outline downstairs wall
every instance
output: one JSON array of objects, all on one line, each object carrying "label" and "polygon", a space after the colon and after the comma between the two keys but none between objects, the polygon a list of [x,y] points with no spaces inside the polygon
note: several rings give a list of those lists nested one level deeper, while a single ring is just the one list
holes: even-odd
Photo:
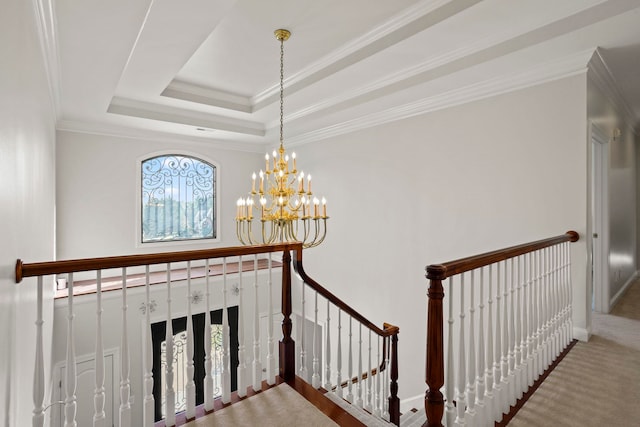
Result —
[{"label": "downstairs wall", "polygon": [[[17,286],[14,273],[16,259],[21,258],[28,262],[50,260],[54,258],[55,160],[55,116],[39,41],[36,20],[35,2],[19,0],[3,1],[0,16],[0,55],[3,59],[0,68],[0,203],[0,331],[4,341],[0,348],[0,425],[7,427],[19,427],[31,425],[33,379],[36,332],[36,281],[28,278]],[[44,311],[45,327],[45,372],[49,371],[53,303],[52,298],[52,281],[46,282]]]},{"label": "downstairs wall", "polygon": [[[252,169],[262,164],[262,154],[250,153],[212,148],[208,143],[163,141],[62,131],[58,131],[56,156],[57,166],[57,226],[58,232],[57,251],[59,259],[67,259],[168,251],[190,250],[239,245],[236,235],[234,217],[237,198],[246,194],[250,190]],[[219,240],[187,243],[153,244],[143,247],[136,245],[137,197],[137,162],[145,156],[177,149],[216,162],[219,168],[218,195],[220,200],[218,218],[221,224]]]},{"label": "downstairs wall", "polygon": [[[423,395],[426,329],[426,291],[425,266],[560,234],[572,229],[585,236],[587,212],[586,75],[582,74],[460,106],[387,124],[295,148],[299,166],[314,176],[314,192],[328,198],[329,231],[326,240],[321,246],[305,252],[306,272],[378,325],[387,322],[400,326],[400,396],[404,399]],[[588,326],[587,257],[585,240],[572,244],[574,299],[574,326],[586,332]]]}]

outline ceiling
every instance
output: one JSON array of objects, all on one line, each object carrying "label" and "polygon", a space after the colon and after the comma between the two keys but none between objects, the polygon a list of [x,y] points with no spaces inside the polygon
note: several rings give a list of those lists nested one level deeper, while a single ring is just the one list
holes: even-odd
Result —
[{"label": "ceiling", "polygon": [[238,150],[261,151],[277,142],[279,127],[279,44],[272,32],[284,27],[293,33],[285,45],[285,138],[288,145],[309,143],[347,132],[583,72],[596,49],[606,65],[605,71],[614,79],[627,116],[635,127],[640,115],[640,0],[321,0],[55,0],[54,5],[55,24],[47,30],[55,52],[49,59],[57,71],[59,118],[57,128],[100,133],[164,137],[203,141]]}]

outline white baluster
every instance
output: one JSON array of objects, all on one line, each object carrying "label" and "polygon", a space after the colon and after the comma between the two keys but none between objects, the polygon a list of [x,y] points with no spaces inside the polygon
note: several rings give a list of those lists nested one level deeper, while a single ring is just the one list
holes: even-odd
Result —
[{"label": "white baluster", "polygon": [[212,343],[211,334],[211,325],[210,290],[210,263],[209,259],[205,259],[205,316],[204,341],[205,352],[204,363],[205,370],[204,387],[204,405],[205,411],[212,411],[214,408],[214,381],[212,373],[212,366],[213,364],[211,352]]},{"label": "white baluster", "polygon": [[221,401],[226,404],[230,402],[231,389],[230,366],[230,339],[229,320],[227,298],[228,287],[227,284],[227,259],[223,258],[223,302],[222,325],[223,338],[222,353],[222,365],[221,370],[222,386]]},{"label": "white baluster", "polygon": [[[153,376],[152,372],[153,364],[153,353],[151,332],[150,309],[150,274],[149,265],[145,265],[145,328],[143,353],[144,389],[143,412],[143,426],[150,427],[154,425],[154,415]],[[103,382],[101,382],[102,394],[102,408],[104,405],[104,391]],[[100,353],[96,347],[96,355],[102,354],[102,343],[100,343]],[[104,375],[104,363],[102,361],[101,374],[102,378]],[[98,389],[98,382],[96,378],[96,392]],[[99,425],[104,427],[104,420]],[[96,405],[96,414],[97,416],[98,405]],[[98,426],[97,425],[94,417],[94,426]],[[100,283],[100,276],[98,276],[98,283]],[[104,356],[100,359],[104,361]]]},{"label": "white baluster", "polygon": [[457,385],[457,389],[456,410],[457,414],[455,422],[455,425],[460,426],[466,425],[465,414],[465,410],[467,405],[465,393],[466,377],[466,359],[465,336],[465,329],[464,320],[465,316],[464,301],[464,277],[463,273],[460,277],[460,311],[459,315],[460,321],[458,356]]},{"label": "white baluster", "polygon": [[262,370],[261,355],[259,313],[259,299],[258,276],[258,256],[256,253],[254,256],[254,332],[253,355],[253,390],[258,391],[262,389]]},{"label": "white baluster", "polygon": [[[475,326],[474,322],[475,312],[475,305],[474,290],[475,286],[474,275],[474,271],[471,271],[470,276],[470,283],[469,287],[470,291],[469,322],[469,332],[468,367],[467,369],[468,377],[466,393],[467,409],[465,417],[465,421],[468,423],[473,423],[476,415],[475,407],[476,395],[476,386],[475,382],[476,378],[475,369],[476,371],[475,346]],[[464,284],[464,276],[461,277]]]},{"label": "white baluster", "polygon": [[503,402],[505,401],[502,383],[501,357],[502,355],[502,336],[501,332],[502,324],[501,313],[502,307],[500,303],[502,298],[500,285],[501,281],[501,265],[499,262],[496,266],[496,319],[495,326],[496,330],[495,337],[494,362],[494,399],[495,403],[494,414],[494,419],[499,420],[503,417],[501,416],[504,405]]},{"label": "white baluster", "polygon": [[268,311],[268,333],[267,342],[268,346],[267,361],[267,383],[274,386],[276,377],[274,349],[273,318],[274,314],[272,284],[272,255],[270,252],[268,255],[268,302],[269,306]]},{"label": "white baluster", "polygon": [[167,277],[166,281],[167,289],[167,312],[166,323],[165,346],[166,351],[165,354],[165,377],[166,381],[165,388],[165,422],[166,426],[175,426],[175,396],[174,381],[173,362],[174,346],[172,320],[171,305],[171,264],[167,262]]},{"label": "white baluster", "polygon": [[341,372],[342,368],[342,353],[341,330],[342,327],[341,322],[341,311],[342,310],[338,309],[338,328],[337,351],[337,363],[336,370],[337,368],[336,381],[336,386],[335,391],[338,396],[342,398],[343,396],[343,392]]},{"label": "white baluster", "polygon": [[317,345],[318,314],[318,294],[316,291],[314,294],[314,322],[313,341],[312,345],[313,357],[313,367],[312,382],[312,386],[317,389],[321,387],[321,381],[319,369],[319,361]]},{"label": "white baluster", "polygon": [[522,272],[522,258],[518,256],[517,261],[516,281],[515,310],[515,386],[516,394],[515,398],[518,399],[522,397],[523,393],[526,388],[525,383],[522,378],[522,323],[521,319],[522,315],[522,307],[521,303],[522,293],[522,280],[521,276]]},{"label": "white baluster", "polygon": [[529,358],[529,294],[528,290],[531,273],[529,266],[529,261],[531,258],[531,253],[525,253],[522,259],[522,323],[520,348],[522,352],[522,388],[525,392],[530,387],[529,380],[529,371],[530,367]]},{"label": "white baluster", "polygon": [[306,306],[305,291],[306,285],[302,280],[301,304],[301,308],[300,337],[300,353],[299,372],[299,376],[306,382],[308,382],[308,371],[306,365],[306,344],[305,340],[306,320],[306,314],[305,310]]},{"label": "white baluster", "polygon": [[187,261],[187,369],[187,374],[185,390],[186,396],[186,418],[189,420],[195,418],[195,409],[196,403],[194,375],[195,370],[193,356],[194,358],[194,341],[193,332],[192,305],[191,269],[191,261]]},{"label": "white baluster", "polygon": [[565,332],[564,338],[564,347],[566,347],[571,341],[572,332],[569,325],[570,319],[569,315],[571,302],[570,295],[570,290],[569,273],[570,265],[568,262],[568,256],[569,242],[564,242],[561,249],[563,260],[563,292],[564,296],[563,305],[563,320]]},{"label": "white baluster", "polygon": [[43,277],[38,275],[37,282],[37,296],[36,333],[36,347],[34,373],[33,388],[33,397],[34,407],[32,421],[32,427],[42,427],[44,424],[44,387],[45,389],[44,380],[43,331]]},{"label": "white baluster", "polygon": [[76,427],[76,376],[75,340],[74,337],[74,327],[73,320],[75,316],[73,310],[73,273],[69,273],[68,278],[68,304],[67,327],[67,342],[66,365],[66,370],[65,389],[66,393],[65,404],[65,427]]},{"label": "white baluster", "polygon": [[126,268],[122,268],[122,319],[121,352],[121,367],[120,396],[120,409],[119,413],[120,427],[131,427],[130,385],[130,360],[128,339],[127,314],[127,281]]},{"label": "white baluster", "polygon": [[560,257],[559,246],[557,245],[553,247],[554,261],[554,284],[553,289],[554,295],[553,299],[554,303],[554,359],[559,355],[562,349],[561,322],[561,291],[560,287],[561,281],[561,261]]},{"label": "white baluster", "polygon": [[381,417],[381,383],[380,385],[381,378],[381,374],[380,370],[381,364],[381,360],[380,353],[382,345],[381,344],[381,338],[378,334],[377,343],[377,356],[376,360],[377,362],[375,380],[375,385],[374,404],[373,415],[377,417]]},{"label": "white baluster", "polygon": [[502,413],[508,413],[511,402],[511,389],[509,373],[509,350],[510,346],[509,337],[509,314],[508,305],[509,287],[507,262],[504,261],[504,276],[503,307],[503,312],[502,345],[502,353],[501,366],[502,372],[503,402]]},{"label": "white baluster", "polygon": [[485,419],[488,423],[495,420],[495,400],[497,396],[494,392],[494,376],[493,374],[494,358],[493,329],[494,331],[493,314],[493,295],[492,291],[493,271],[493,265],[489,265],[488,290],[487,330],[486,361],[485,371],[486,379],[485,383],[486,389],[485,395],[487,400],[485,412]]},{"label": "white baluster", "polygon": [[543,333],[543,369],[547,369],[550,364],[550,315],[549,302],[550,298],[549,294],[550,282],[550,261],[548,247],[543,250],[544,279],[543,282],[542,293]]},{"label": "white baluster", "polygon": [[453,341],[454,313],[453,305],[454,287],[453,279],[449,277],[449,291],[448,300],[449,304],[448,317],[448,329],[446,375],[445,389],[446,397],[445,415],[447,427],[453,426],[455,422],[455,408],[454,404],[455,394],[455,378]]},{"label": "white baluster", "polygon": [[385,367],[383,383],[382,411],[382,418],[388,421],[390,417],[389,411],[389,403],[390,373],[391,368],[389,361],[389,357],[391,345],[391,337],[384,337],[387,343],[385,355]]},{"label": "white baluster", "polygon": [[239,256],[238,266],[239,282],[238,322],[238,337],[239,343],[238,354],[239,364],[237,368],[237,393],[239,397],[245,397],[247,394],[248,381],[247,376],[245,343],[244,324],[244,314],[243,291],[243,267],[242,256]]},{"label": "white baluster", "polygon": [[331,342],[330,335],[331,337],[330,318],[330,302],[331,301],[327,300],[327,311],[326,322],[325,345],[325,381],[324,388],[328,391],[330,391],[332,387],[331,378]]},{"label": "white baluster", "polygon": [[569,341],[572,341],[574,337],[573,333],[572,312],[572,301],[573,289],[571,271],[572,262],[571,261],[571,251],[569,243],[565,243],[566,247],[566,254],[568,267],[567,270],[567,275],[568,295],[569,299],[568,304],[568,310],[569,332],[570,336],[569,337]]},{"label": "white baluster", "polygon": [[372,332],[369,328],[368,341],[368,366],[367,383],[366,400],[365,409],[370,412],[372,412],[372,390],[373,382],[372,349]]},{"label": "white baluster", "polygon": [[358,355],[358,370],[356,374],[357,381],[356,388],[357,386],[356,393],[356,400],[355,402],[358,407],[363,407],[362,391],[363,383],[363,375],[362,342],[362,324],[358,322],[359,328]]},{"label": "white baluster", "polygon": [[485,384],[485,369],[486,365],[485,361],[484,320],[484,307],[484,270],[482,267],[479,271],[480,275],[479,287],[480,291],[478,326],[478,350],[476,388],[476,425],[480,425],[485,424],[486,420],[485,396],[486,391]]},{"label": "white baluster", "polygon": [[352,318],[350,315],[349,320],[349,325],[348,360],[348,366],[347,389],[347,393],[346,400],[353,403],[353,392],[352,388],[353,384],[352,378],[353,380],[353,347],[352,324]]},{"label": "white baluster", "polygon": [[544,371],[542,354],[542,344],[543,340],[542,329],[542,325],[543,321],[542,316],[542,298],[543,276],[542,250],[536,252],[536,266],[537,268],[535,292],[535,327],[536,331],[535,333],[536,351],[535,360],[536,372],[535,377],[537,380]]},{"label": "white baluster", "polygon": [[536,253],[532,252],[528,254],[529,261],[528,264],[529,266],[527,278],[528,286],[529,286],[526,306],[528,311],[527,324],[527,349],[528,353],[527,357],[528,385],[529,387],[533,386],[535,379],[535,343],[534,339],[535,325],[535,320],[534,316],[535,312],[534,287],[535,283],[535,267],[534,262]]},{"label": "white baluster", "polygon": [[[509,290],[508,292],[510,299],[509,306],[508,343],[508,364],[509,400],[509,405],[514,405],[516,401],[515,365],[515,304],[514,297],[516,277],[515,272],[515,262],[513,257],[510,260],[511,279],[508,286]],[[507,297],[505,294],[505,304],[507,301]],[[510,410],[507,407],[507,412]]]}]

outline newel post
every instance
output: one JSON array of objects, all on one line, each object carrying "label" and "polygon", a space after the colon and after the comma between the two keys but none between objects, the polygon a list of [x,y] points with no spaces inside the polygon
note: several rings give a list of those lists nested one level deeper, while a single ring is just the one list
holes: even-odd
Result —
[{"label": "newel post", "polygon": [[428,387],[425,396],[425,408],[427,419],[423,427],[431,427],[442,426],[442,419],[444,411],[444,397],[440,390],[444,383],[444,359],[443,336],[443,304],[444,290],[442,284],[446,271],[444,267],[440,265],[427,266],[427,277],[430,282],[428,293],[426,361],[426,383]]},{"label": "newel post", "polygon": [[291,336],[292,330],[292,322],[291,318],[292,310],[292,302],[291,289],[292,285],[291,274],[291,256],[288,249],[283,252],[282,279],[282,312],[283,316],[282,327],[283,336],[279,344],[279,375],[286,381],[293,380],[295,376],[295,343]]},{"label": "newel post", "polygon": [[390,376],[391,382],[390,389],[389,406],[390,422],[398,426],[400,425],[400,400],[398,396],[398,382],[397,384],[398,376],[398,330],[391,336],[391,367]]}]

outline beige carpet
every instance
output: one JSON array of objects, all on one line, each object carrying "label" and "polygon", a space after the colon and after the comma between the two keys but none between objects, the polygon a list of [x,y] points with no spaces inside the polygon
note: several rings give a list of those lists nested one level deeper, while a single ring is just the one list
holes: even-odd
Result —
[{"label": "beige carpet", "polygon": [[223,426],[227,427],[242,426],[279,427],[299,426],[312,427],[333,427],[338,425],[301,396],[296,391],[286,384],[282,384],[199,419],[187,423],[184,427],[204,427]]},{"label": "beige carpet", "polygon": [[508,426],[517,427],[543,426],[572,427],[635,427],[640,426],[640,281],[636,281],[629,289],[609,315],[593,314],[593,334],[588,343],[579,342],[558,365],[536,392],[510,422]]}]

